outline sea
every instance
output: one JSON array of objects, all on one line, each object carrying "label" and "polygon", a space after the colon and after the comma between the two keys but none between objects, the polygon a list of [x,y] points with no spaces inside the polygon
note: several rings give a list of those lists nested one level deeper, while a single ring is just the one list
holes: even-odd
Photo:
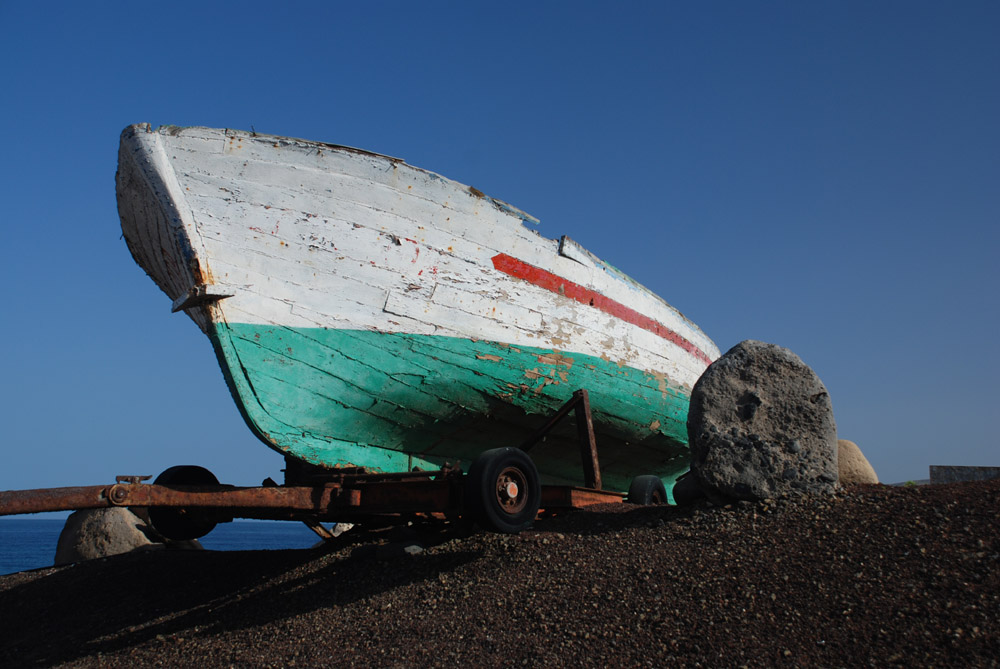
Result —
[{"label": "sea", "polygon": [[[52,566],[59,536],[66,518],[35,518],[22,516],[0,518],[0,575]],[[300,522],[282,521],[237,520],[232,522],[219,524],[213,531],[199,540],[205,549],[226,551],[245,550],[271,550],[312,547],[321,540],[315,533]]]}]

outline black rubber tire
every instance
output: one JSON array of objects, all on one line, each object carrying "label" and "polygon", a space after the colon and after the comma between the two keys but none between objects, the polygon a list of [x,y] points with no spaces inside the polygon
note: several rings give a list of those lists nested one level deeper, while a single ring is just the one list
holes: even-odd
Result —
[{"label": "black rubber tire", "polygon": [[[216,521],[194,513],[185,508],[163,507],[150,507],[149,512],[150,523],[157,532],[167,539],[178,541],[195,539],[205,536],[217,526]],[[213,473],[203,467],[192,465],[180,465],[168,468],[154,480],[154,484],[167,486],[174,485],[204,486],[220,484]]]},{"label": "black rubber tire", "polygon": [[628,503],[642,505],[666,504],[668,501],[666,490],[662,481],[659,477],[652,475],[642,475],[633,479],[630,485],[626,500]]},{"label": "black rubber tire", "polygon": [[[479,524],[492,531],[511,534],[517,533],[529,527],[535,520],[541,501],[541,486],[537,468],[525,452],[516,448],[507,447],[484,451],[473,463],[466,477],[465,490],[465,506]],[[511,483],[516,487],[516,493],[510,497]]]},{"label": "black rubber tire", "polygon": [[674,499],[674,503],[679,506],[687,506],[705,497],[705,494],[700,487],[693,473],[690,471],[677,479],[671,491]]}]

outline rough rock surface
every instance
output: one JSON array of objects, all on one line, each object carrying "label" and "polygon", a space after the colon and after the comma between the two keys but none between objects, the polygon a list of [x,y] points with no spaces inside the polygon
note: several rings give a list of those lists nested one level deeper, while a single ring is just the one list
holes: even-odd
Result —
[{"label": "rough rock surface", "polygon": [[191,550],[203,550],[198,540],[180,541],[167,541],[149,526],[149,518],[122,507],[103,508],[77,511],[69,516],[58,539],[54,564],[57,566],[116,555],[136,550],[159,550],[165,548]]},{"label": "rough rock surface", "polygon": [[838,479],[837,434],[829,393],[816,374],[792,352],[776,345],[749,340],[738,344],[709,366],[693,388],[688,419],[688,431],[692,457],[691,468],[706,494],[729,499],[758,500],[775,496],[783,492],[833,492]]},{"label": "rough rock surface", "polygon": [[1000,652],[1000,481],[909,487],[857,486],[832,495],[807,495],[720,507],[702,501],[688,508],[609,505],[537,522],[534,529],[513,537],[486,533],[421,534],[426,550],[379,561],[377,547],[387,542],[381,533],[358,527],[323,549],[243,552],[183,551],[138,552],[69,566],[0,576],[0,666],[133,667],[137,666],[554,667],[572,666],[747,667],[996,667]]},{"label": "rough rock surface", "polygon": [[843,485],[848,485],[862,483],[873,484],[879,482],[875,471],[858,446],[853,441],[840,439],[838,443],[838,458],[839,482]]},{"label": "rough rock surface", "polygon": [[147,535],[144,530],[146,523],[127,508],[113,507],[112,508],[83,510],[74,512],[68,517],[58,540],[54,564],[60,565],[125,553],[136,549],[153,547],[155,543]]}]

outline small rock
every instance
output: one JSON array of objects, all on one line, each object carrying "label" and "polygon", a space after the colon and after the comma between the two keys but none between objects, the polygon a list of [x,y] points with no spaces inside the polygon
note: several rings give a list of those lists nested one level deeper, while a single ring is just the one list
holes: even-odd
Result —
[{"label": "small rock", "polygon": [[[58,539],[54,564],[57,566],[129,552],[135,550],[146,550],[163,548],[164,544],[156,540],[158,536],[150,530],[145,520],[128,509],[120,507],[76,511],[69,516]],[[197,541],[177,542],[191,548],[202,548]]]},{"label": "small rock", "polygon": [[416,542],[410,541],[401,541],[380,545],[376,548],[374,556],[376,560],[382,561],[391,560],[418,554],[424,551],[424,546]]},{"label": "small rock", "polygon": [[838,466],[840,483],[844,485],[860,483],[874,484],[879,482],[876,473],[867,459],[856,444],[852,441],[840,439],[838,443]]}]

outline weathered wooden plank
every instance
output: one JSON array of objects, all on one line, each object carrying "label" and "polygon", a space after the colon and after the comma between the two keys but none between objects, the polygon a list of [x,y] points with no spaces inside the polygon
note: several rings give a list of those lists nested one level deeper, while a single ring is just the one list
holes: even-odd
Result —
[{"label": "weathered wooden plank", "polygon": [[[533,303],[542,305],[539,310],[552,320],[554,330],[551,334],[552,345],[558,348],[560,339],[565,339],[568,333],[561,332],[571,323],[576,330],[572,333],[584,337],[579,341],[588,341],[585,351],[597,355],[604,353],[625,362],[631,359],[628,350],[634,346],[645,349],[655,358],[665,358],[655,352],[664,348],[663,342],[653,335],[641,330],[633,332],[627,325],[610,320],[610,326],[600,333],[591,329],[592,336],[588,337],[585,333],[593,319],[579,312],[587,310],[579,305],[568,303],[547,291],[528,290],[519,282],[514,281],[508,290],[499,288],[497,284],[480,281],[475,285],[483,287],[483,295],[469,294],[468,301],[478,301],[483,312],[496,307],[489,304],[483,304],[484,300],[502,300],[506,303]],[[256,250],[249,256],[238,243],[228,250],[238,259],[222,260],[224,256],[219,250],[218,257],[216,275],[238,283],[257,283],[262,281],[273,283],[270,277],[265,277],[256,272],[257,278],[234,278],[236,272],[230,272],[231,262],[240,262],[246,265],[291,263],[282,273],[293,285],[288,291],[293,295],[298,291],[305,291],[300,301],[316,311],[321,311],[308,299],[309,289],[302,287],[312,283],[316,284],[318,294],[338,292],[344,281],[357,282],[359,277],[353,275],[350,279],[334,278],[320,270],[315,271],[310,268],[337,267],[333,263],[310,262],[308,267],[295,262],[295,255],[285,258],[276,258],[267,253],[259,262],[252,260]],[[370,282],[387,284],[408,294],[418,290],[418,296],[428,297],[434,285],[428,285],[425,278],[415,275],[423,270],[413,271],[416,257],[409,263],[396,263],[402,271],[409,270],[409,276],[400,275],[392,280],[381,277],[371,277]],[[396,248],[391,242],[367,230],[367,238],[361,238],[347,244],[347,248],[358,249],[367,245],[370,249],[378,242],[389,252]],[[374,261],[355,258],[349,258],[360,263],[355,275],[371,274],[370,265]],[[385,292],[373,291],[367,302],[376,306],[384,301]],[[454,299],[461,299],[458,287],[448,286],[442,294],[449,294]],[[616,353],[614,342],[624,343],[625,354]],[[390,312],[413,316],[411,312],[404,314],[390,306]],[[647,360],[646,367],[655,368],[659,365]],[[438,281],[447,281],[450,277],[442,273]],[[389,265],[386,257],[381,257],[378,262]],[[275,253],[281,252],[282,246],[274,245]],[[539,323],[535,322],[530,327],[539,330]],[[222,243],[229,244],[232,240],[228,239]],[[280,285],[272,289],[280,291]],[[358,232],[351,227],[351,233]],[[367,300],[354,300],[361,303]],[[470,264],[463,262],[463,267]],[[354,268],[346,268],[353,272]]]},{"label": "weathered wooden plank", "polygon": [[[176,156],[177,171],[193,178],[211,175],[229,176],[240,183],[240,192],[250,200],[268,202],[263,197],[280,196],[282,190],[298,191],[315,199],[317,194],[370,203],[372,208],[387,211],[398,210],[405,195],[406,208],[414,207],[438,214],[448,210],[461,217],[471,216],[480,218],[484,225],[497,224],[503,220],[520,221],[522,216],[512,215],[495,204],[492,198],[476,195],[473,190],[434,174],[388,160],[331,150],[320,153],[321,149],[304,151],[286,144],[276,148],[271,144],[258,142],[239,152],[244,161],[234,160],[235,153],[225,155],[209,151],[200,153],[193,151]],[[275,201],[268,204],[280,207],[285,205]]]}]

